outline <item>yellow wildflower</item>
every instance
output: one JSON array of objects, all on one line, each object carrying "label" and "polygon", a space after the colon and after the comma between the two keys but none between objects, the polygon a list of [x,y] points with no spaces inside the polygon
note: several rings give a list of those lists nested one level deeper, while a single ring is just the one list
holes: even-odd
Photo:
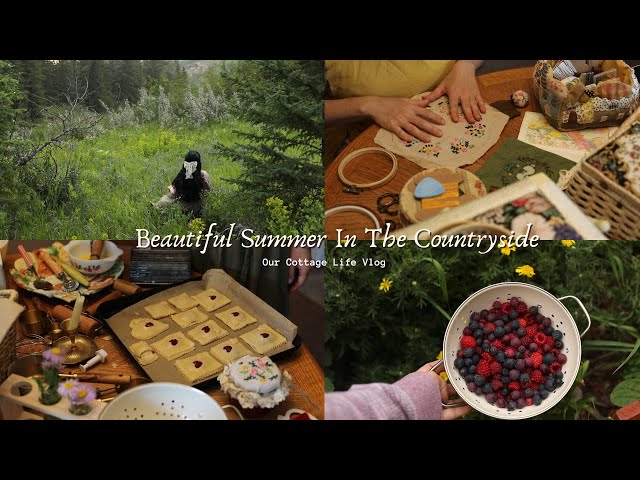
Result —
[{"label": "yellow wildflower", "polygon": [[562,245],[568,248],[575,248],[576,241],[574,240],[561,240]]},{"label": "yellow wildflower", "polygon": [[443,351],[440,351],[437,357],[437,360],[441,360],[443,357]]},{"label": "yellow wildflower", "polygon": [[388,292],[393,282],[393,280],[391,280],[384,278],[380,284],[379,289],[381,291]]},{"label": "yellow wildflower", "polygon": [[500,248],[500,252],[504,255],[509,256],[511,252],[515,251],[517,247],[511,245],[504,240],[503,240],[498,244],[498,248]]},{"label": "yellow wildflower", "polygon": [[446,382],[448,381],[448,377],[446,373],[446,371],[445,373],[444,371],[439,374],[442,379]]},{"label": "yellow wildflower", "polygon": [[515,269],[515,272],[519,274],[521,276],[527,276],[528,278],[532,278],[535,274],[534,268],[532,266],[528,265],[523,265]]}]

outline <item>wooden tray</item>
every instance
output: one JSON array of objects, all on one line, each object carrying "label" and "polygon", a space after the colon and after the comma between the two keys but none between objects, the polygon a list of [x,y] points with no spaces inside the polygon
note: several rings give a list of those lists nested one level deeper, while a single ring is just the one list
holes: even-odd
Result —
[{"label": "wooden tray", "polygon": [[[208,317],[231,333],[227,336],[203,346],[194,341],[196,349],[172,361],[168,361],[160,356],[155,362],[141,367],[151,380],[158,382],[171,382],[192,385],[205,383],[217,377],[219,372],[194,384],[190,383],[177,369],[174,364],[175,360],[202,352],[209,352],[212,346],[243,334],[262,324],[267,324],[283,335],[288,342],[267,355],[273,359],[278,359],[277,355],[295,348],[301,343],[297,333],[297,326],[250,291],[241,285],[221,269],[213,269],[206,272],[201,281],[190,281],[148,295],[148,291],[138,297],[142,299],[114,314],[113,304],[123,305],[120,299],[102,304],[98,313],[110,317],[104,319],[117,338],[137,361],[130,349],[131,344],[140,341],[131,337],[129,325],[130,321],[137,317],[150,317],[143,307],[166,300],[182,293],[194,295],[210,288],[215,288],[230,299],[231,303],[213,312],[207,312],[199,307]],[[259,321],[236,331],[232,331],[213,315],[234,306],[240,306]],[[169,316],[158,320],[169,324],[169,329],[146,341],[150,345],[170,334],[180,332],[185,333],[194,326],[182,329]]]}]

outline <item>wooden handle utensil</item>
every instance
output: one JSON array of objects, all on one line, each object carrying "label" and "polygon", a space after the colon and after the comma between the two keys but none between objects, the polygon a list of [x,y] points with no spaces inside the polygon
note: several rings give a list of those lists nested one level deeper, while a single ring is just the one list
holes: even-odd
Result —
[{"label": "wooden handle utensil", "polygon": [[98,260],[101,258],[104,247],[104,241],[102,240],[94,240],[92,241],[91,242],[91,249],[90,260]]}]

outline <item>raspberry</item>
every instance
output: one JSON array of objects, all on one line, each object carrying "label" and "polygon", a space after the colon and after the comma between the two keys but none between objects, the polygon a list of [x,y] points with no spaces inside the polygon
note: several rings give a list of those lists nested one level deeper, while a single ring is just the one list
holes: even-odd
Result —
[{"label": "raspberry", "polygon": [[519,314],[524,315],[528,313],[528,308],[526,304],[527,303],[521,302],[517,305],[516,310]]},{"label": "raspberry", "polygon": [[551,354],[552,353],[557,356],[560,352],[559,350],[554,348],[554,349],[551,350]]},{"label": "raspberry", "polygon": [[[534,338],[538,332],[537,326],[533,325],[532,325],[525,327],[526,335],[529,337]],[[530,340],[529,344],[531,342]]]},{"label": "raspberry", "polygon": [[496,340],[491,343],[491,346],[493,346],[500,350],[504,350],[504,347],[501,341],[500,340]]},{"label": "raspberry", "polygon": [[464,351],[462,350],[458,350],[456,353],[457,358],[463,358],[464,356]]},{"label": "raspberry", "polygon": [[463,336],[460,341],[460,344],[462,348],[472,348],[476,347],[477,343],[475,338],[471,336]]},{"label": "raspberry", "polygon": [[560,353],[557,358],[558,363],[563,364],[564,364],[567,362],[567,358],[565,354]]},{"label": "raspberry", "polygon": [[496,301],[493,302],[492,307],[492,308],[497,310],[501,309],[502,305],[501,302],[500,302],[496,300]]},{"label": "raspberry", "polygon": [[500,372],[501,372],[502,368],[500,364],[496,361],[494,361],[490,363],[490,369],[491,373],[496,374]]},{"label": "raspberry", "polygon": [[491,356],[490,352],[482,352],[481,357],[488,362],[491,362],[492,360],[492,354]]},{"label": "raspberry", "polygon": [[519,391],[521,387],[519,382],[517,381],[511,381],[508,385],[508,389],[512,391]]},{"label": "raspberry", "polygon": [[513,358],[515,354],[515,350],[512,348],[510,347],[505,350],[506,357]]},{"label": "raspberry", "polygon": [[543,357],[541,353],[537,352],[533,352],[530,357],[532,361],[533,368],[537,368],[541,365],[543,361]]},{"label": "raspberry", "polygon": [[545,344],[546,336],[544,335],[545,334],[540,332],[536,334],[534,338],[535,343],[536,343],[541,346]]},{"label": "raspberry", "polygon": [[562,366],[558,361],[554,362],[550,365],[550,371],[554,373],[557,371],[560,371],[562,368]]},{"label": "raspberry", "polygon": [[487,323],[485,327],[485,329],[489,329],[491,333],[495,331],[495,325],[492,323]]},{"label": "raspberry", "polygon": [[523,318],[519,318],[517,319],[520,325],[520,327],[524,328],[528,325],[526,325],[526,320]]},{"label": "raspberry", "polygon": [[520,339],[522,344],[528,347],[532,341],[532,337],[528,336],[530,335],[526,335]]},{"label": "raspberry", "polygon": [[555,344],[555,340],[550,336],[549,336],[545,338],[545,344],[549,345],[553,348]]},{"label": "raspberry", "polygon": [[539,371],[541,370],[532,370],[530,374],[530,378],[532,383],[542,383],[544,379],[543,373]]},{"label": "raspberry", "polygon": [[532,406],[533,404],[533,398],[526,398],[526,405],[528,406]]},{"label": "raspberry", "polygon": [[491,373],[491,372],[488,361],[484,359],[483,359],[478,362],[476,370],[476,375],[481,375],[479,376],[488,377]]},{"label": "raspberry", "polygon": [[503,388],[503,384],[499,379],[495,379],[491,381],[491,384],[494,390],[494,391],[498,391],[502,389]]}]

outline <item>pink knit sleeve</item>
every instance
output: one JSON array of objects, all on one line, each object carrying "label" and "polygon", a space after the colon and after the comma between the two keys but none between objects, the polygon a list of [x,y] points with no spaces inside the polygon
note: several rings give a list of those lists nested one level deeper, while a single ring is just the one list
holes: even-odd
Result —
[{"label": "pink knit sleeve", "polygon": [[354,385],[348,391],[329,393],[325,395],[325,419],[330,420],[345,420],[349,419],[368,420],[401,420],[405,419],[422,420],[433,420],[440,419],[442,414],[441,397],[437,383],[432,376],[422,373],[415,372],[410,374],[393,384],[375,383],[363,385]]}]

